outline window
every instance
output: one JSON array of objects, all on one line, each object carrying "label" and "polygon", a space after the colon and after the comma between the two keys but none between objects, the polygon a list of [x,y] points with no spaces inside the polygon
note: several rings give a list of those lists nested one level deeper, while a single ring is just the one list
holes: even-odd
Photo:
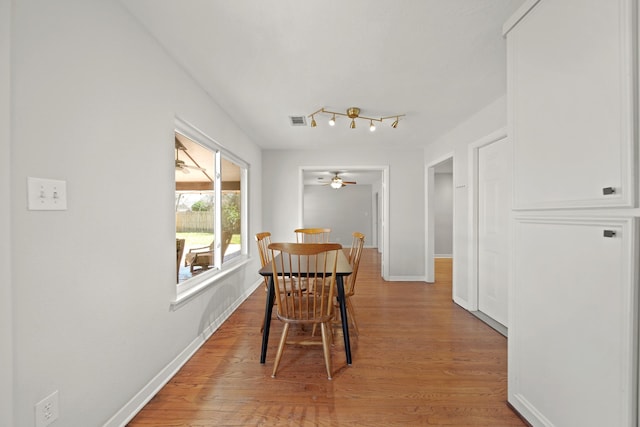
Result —
[{"label": "window", "polygon": [[227,152],[217,143],[184,122],[178,120],[175,135],[175,209],[178,294],[200,284],[212,282],[218,274],[246,257],[247,252],[246,243],[246,179],[248,167],[246,163]]}]

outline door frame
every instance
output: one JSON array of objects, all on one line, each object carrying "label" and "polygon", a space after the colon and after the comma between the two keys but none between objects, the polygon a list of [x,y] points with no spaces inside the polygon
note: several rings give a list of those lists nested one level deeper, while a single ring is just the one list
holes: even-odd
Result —
[{"label": "door frame", "polygon": [[499,141],[507,137],[507,128],[503,127],[480,139],[468,145],[468,159],[469,163],[468,182],[469,186],[468,201],[470,207],[468,224],[470,239],[469,249],[468,300],[465,308],[470,311],[478,311],[479,299],[478,300],[479,284],[479,275],[478,271],[479,255],[478,247],[479,243],[479,184],[478,180],[479,170],[479,150],[486,146]]},{"label": "door frame", "polygon": [[[436,167],[440,164],[449,160],[453,161],[453,180],[454,184],[453,207],[453,249],[452,251],[455,255],[456,237],[455,219],[456,215],[455,192],[455,159],[454,152],[450,152],[440,157],[434,161],[426,165],[425,183],[426,193],[425,201],[426,223],[425,260],[425,282],[430,283],[435,283],[435,208],[435,173]],[[455,256],[452,262],[455,263]]]}]

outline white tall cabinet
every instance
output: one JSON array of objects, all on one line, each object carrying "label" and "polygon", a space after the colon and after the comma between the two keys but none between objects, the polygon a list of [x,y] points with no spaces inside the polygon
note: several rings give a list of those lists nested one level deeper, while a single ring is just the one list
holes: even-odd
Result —
[{"label": "white tall cabinet", "polygon": [[637,0],[530,0],[504,25],[508,51],[508,132],[513,144],[513,246],[509,296],[509,403],[534,426],[638,426],[638,174],[637,112],[638,78]]}]

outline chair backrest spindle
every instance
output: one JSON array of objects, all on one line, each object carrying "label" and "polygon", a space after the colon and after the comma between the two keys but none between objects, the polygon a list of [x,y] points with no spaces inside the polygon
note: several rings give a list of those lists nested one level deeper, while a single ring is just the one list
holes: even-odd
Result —
[{"label": "chair backrest spindle", "polygon": [[349,253],[348,257],[352,270],[352,274],[348,276],[346,281],[345,292],[349,295],[353,295],[355,292],[355,287],[359,265],[365,239],[365,235],[359,232],[352,232],[352,244]]},{"label": "chair backrest spindle", "polygon": [[276,305],[278,309],[278,316],[281,320],[303,322],[316,323],[332,315],[332,305],[331,300],[335,293],[336,251],[341,250],[342,246],[336,243],[273,243],[269,245],[273,262]]},{"label": "chair backrest spindle", "polygon": [[[267,264],[271,263],[271,252],[268,248],[271,243],[271,232],[260,232],[255,235],[255,237],[258,249],[262,267],[266,266]],[[265,290],[268,285],[268,279],[265,275],[264,280]]]}]

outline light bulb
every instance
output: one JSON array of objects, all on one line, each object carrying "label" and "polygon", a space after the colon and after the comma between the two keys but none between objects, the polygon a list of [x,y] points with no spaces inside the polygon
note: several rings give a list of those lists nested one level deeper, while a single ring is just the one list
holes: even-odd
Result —
[{"label": "light bulb", "polygon": [[374,132],[376,129],[375,125],[374,125],[372,120],[371,119],[370,126],[369,130],[372,132]]},{"label": "light bulb", "polygon": [[335,113],[330,120],[328,121],[330,122],[328,122],[330,126],[334,126],[335,124]]}]

